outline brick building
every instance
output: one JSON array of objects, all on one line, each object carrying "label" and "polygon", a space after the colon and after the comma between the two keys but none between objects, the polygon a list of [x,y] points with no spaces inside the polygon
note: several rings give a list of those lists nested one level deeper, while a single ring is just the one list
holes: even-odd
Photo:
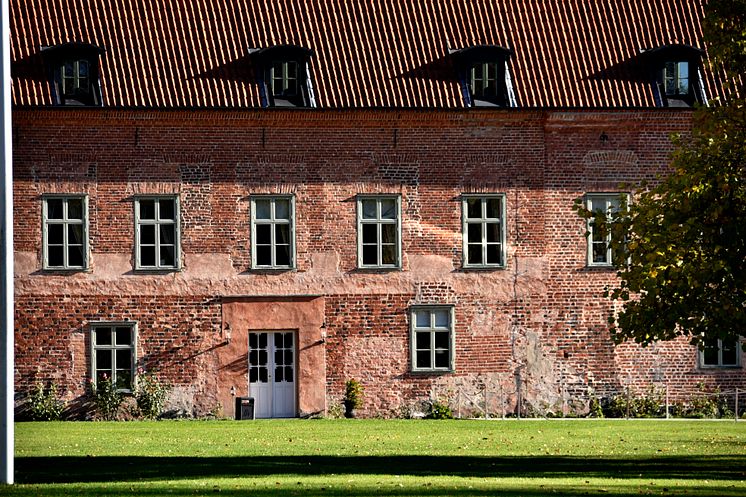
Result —
[{"label": "brick building", "polygon": [[613,208],[624,183],[634,184],[665,172],[672,146],[668,135],[691,130],[693,103],[705,104],[721,90],[703,62],[699,2],[487,0],[356,1],[220,0],[129,2],[122,0],[13,0],[12,13],[16,308],[16,387],[23,394],[37,381],[56,381],[73,406],[83,401],[87,381],[110,375],[126,390],[141,367],[171,382],[170,408],[197,416],[218,408],[232,416],[234,396],[253,395],[260,417],[290,417],[322,413],[340,400],[346,379],[359,378],[365,389],[365,415],[394,415],[432,396],[491,394],[492,409],[527,410],[581,409],[591,390],[601,395],[629,386],[667,385],[682,391],[700,383],[725,388],[746,386],[740,350],[722,342],[701,353],[684,341],[643,347],[612,344],[605,321],[611,305],[601,294],[616,278],[603,237],[585,237],[586,225],[571,208],[578,197],[596,208]]}]

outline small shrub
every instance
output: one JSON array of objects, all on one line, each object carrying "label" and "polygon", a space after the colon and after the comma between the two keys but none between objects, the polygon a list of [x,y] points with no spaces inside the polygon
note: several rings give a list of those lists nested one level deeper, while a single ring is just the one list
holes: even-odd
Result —
[{"label": "small shrub", "polygon": [[427,412],[424,419],[453,419],[454,417],[451,409],[447,403],[438,400],[434,400],[429,403]]},{"label": "small shrub", "polygon": [[350,404],[354,408],[360,408],[363,404],[363,388],[360,382],[354,379],[350,379],[346,381],[345,389],[344,402]]},{"label": "small shrub", "polygon": [[56,383],[51,383],[48,389],[45,389],[43,384],[39,382],[34,387],[28,399],[28,410],[30,417],[33,421],[55,421],[60,420],[65,407],[65,402],[58,398],[58,393]]},{"label": "small shrub", "polygon": [[588,417],[599,418],[604,418],[604,413],[600,401],[596,395],[592,394],[590,398],[589,403]]},{"label": "small shrub", "polygon": [[141,416],[148,419],[154,419],[161,415],[167,397],[170,390],[170,386],[161,382],[153,373],[143,373],[138,376],[135,392],[135,397],[138,409]]},{"label": "small shrub", "polygon": [[116,386],[107,375],[96,383],[90,382],[91,398],[97,413],[102,420],[115,420],[123,400],[122,394],[118,391]]},{"label": "small shrub", "polygon": [[342,405],[335,403],[331,403],[327,409],[325,417],[329,419],[340,419],[344,417],[344,409]]},{"label": "small shrub", "polygon": [[607,400],[605,404],[602,404],[602,414],[607,417],[618,418],[625,417],[629,414],[630,418],[661,417],[665,411],[662,394],[651,385],[647,393],[638,396],[632,392],[619,394]]}]

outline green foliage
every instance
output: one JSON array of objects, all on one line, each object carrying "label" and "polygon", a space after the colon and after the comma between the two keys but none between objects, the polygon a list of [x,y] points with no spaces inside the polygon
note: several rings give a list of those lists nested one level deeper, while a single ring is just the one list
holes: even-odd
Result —
[{"label": "green foliage", "polygon": [[346,383],[345,388],[345,392],[344,399],[345,403],[349,403],[354,408],[360,408],[363,404],[363,387],[360,382],[355,379],[349,379]]},{"label": "green foliage", "polygon": [[425,419],[436,419],[440,420],[449,419],[453,419],[453,413],[447,402],[445,402],[438,400],[433,400],[428,404],[428,409],[425,416]]},{"label": "green foliage", "polygon": [[633,418],[661,417],[665,415],[665,405],[662,392],[656,390],[652,385],[645,394],[637,395],[633,392],[627,393],[621,393],[610,398],[602,407],[603,416],[614,418],[628,417]]},{"label": "green foliage", "polygon": [[[610,330],[615,341],[633,340],[644,345],[660,340],[668,340],[687,335],[693,344],[701,345],[703,338],[738,340],[746,328],[746,168],[746,89],[730,88],[727,100],[697,111],[692,135],[675,137],[676,150],[673,155],[670,174],[650,189],[644,184],[628,188],[636,191],[632,201],[613,216],[590,212],[578,201],[575,206],[580,215],[611,235],[611,247],[620,283],[606,294],[623,305],[622,309],[609,317]],[[729,71],[728,77],[746,74],[746,2],[714,0],[707,5],[706,37],[712,48],[710,53],[714,64]],[[733,79],[731,83],[746,80],[742,77]]]},{"label": "green foliage", "polygon": [[588,417],[597,418],[603,418],[604,414],[601,403],[597,396],[593,393],[590,398],[589,403]]},{"label": "green foliage", "polygon": [[45,389],[43,383],[37,382],[33,388],[28,398],[27,403],[28,410],[30,417],[33,421],[53,421],[60,420],[65,407],[65,402],[58,397],[57,384],[51,383],[49,388]]},{"label": "green foliage", "polygon": [[704,419],[708,419],[732,417],[734,414],[728,405],[726,396],[722,395],[718,387],[710,392],[702,382],[698,386],[698,394],[693,396],[688,402],[682,403],[677,403],[671,411],[672,415],[679,417],[683,417]]},{"label": "green foliage", "polygon": [[122,393],[118,391],[117,387],[109,377],[105,377],[99,381],[90,383],[90,395],[97,414],[101,419],[109,421],[116,419],[121,405],[123,401],[123,397]]},{"label": "green foliage", "polygon": [[140,415],[147,419],[155,419],[161,414],[170,389],[170,385],[163,383],[152,373],[142,373],[138,375],[135,393],[135,398]]}]

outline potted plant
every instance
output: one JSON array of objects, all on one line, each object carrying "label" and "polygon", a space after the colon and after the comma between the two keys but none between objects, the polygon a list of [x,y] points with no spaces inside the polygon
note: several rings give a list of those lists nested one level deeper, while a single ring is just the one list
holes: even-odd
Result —
[{"label": "potted plant", "polygon": [[354,409],[362,407],[363,397],[363,388],[360,382],[354,379],[349,379],[346,383],[344,399],[345,413],[345,418],[355,418]]}]

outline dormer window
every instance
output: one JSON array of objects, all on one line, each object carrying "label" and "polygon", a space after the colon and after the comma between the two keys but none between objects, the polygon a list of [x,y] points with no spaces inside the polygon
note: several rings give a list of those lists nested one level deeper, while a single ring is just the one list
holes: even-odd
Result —
[{"label": "dormer window", "polygon": [[653,71],[653,88],[656,105],[663,107],[690,107],[696,103],[707,105],[707,101],[702,77],[699,69],[703,52],[696,48],[685,45],[666,45],[651,50],[647,50],[643,53],[648,59],[647,63]]},{"label": "dormer window", "polygon": [[454,59],[466,105],[470,107],[475,106],[486,106],[515,107],[516,103],[508,64],[508,60],[512,53],[509,49],[491,45],[479,45],[449,52]]},{"label": "dormer window", "polygon": [[98,61],[100,54],[104,52],[102,48],[83,43],[70,43],[44,48],[42,52],[44,55],[49,74],[52,91],[52,99],[56,105],[71,105],[98,106],[102,105],[101,91],[98,74]]},{"label": "dormer window", "polygon": [[256,68],[263,107],[315,107],[315,102],[309,68],[310,57],[314,54],[311,50],[293,45],[282,45],[260,49],[253,49],[249,51]]}]

